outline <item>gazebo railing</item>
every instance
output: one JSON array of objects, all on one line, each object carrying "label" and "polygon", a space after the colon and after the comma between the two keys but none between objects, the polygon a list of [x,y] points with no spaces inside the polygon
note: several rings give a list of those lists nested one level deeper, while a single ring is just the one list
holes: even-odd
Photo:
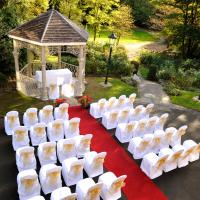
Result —
[{"label": "gazebo railing", "polygon": [[61,67],[64,68],[68,68],[72,73],[73,77],[77,77],[78,73],[78,66],[71,64],[63,62],[61,62]]}]

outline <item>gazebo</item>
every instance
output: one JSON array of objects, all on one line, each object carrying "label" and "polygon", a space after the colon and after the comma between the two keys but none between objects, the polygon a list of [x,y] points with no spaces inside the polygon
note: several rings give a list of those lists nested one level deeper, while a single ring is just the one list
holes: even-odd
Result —
[{"label": "gazebo", "polygon": [[[88,32],[78,26],[73,22],[54,9],[51,9],[32,20],[14,29],[9,32],[9,37],[13,39],[14,51],[13,52],[15,64],[16,78],[17,90],[23,93],[28,96],[32,96],[39,97],[44,100],[48,99],[47,95],[46,74],[46,70],[55,69],[59,69],[68,68],[72,72],[74,81],[74,89],[75,93],[74,96],[81,96],[85,89],[84,81],[85,79],[85,65],[86,49],[86,45],[88,38]],[[62,62],[61,58],[62,52],[72,54],[78,58],[79,64],[78,66],[73,65],[68,63]],[[19,50],[26,47],[27,51],[27,63],[24,67],[20,69],[19,62]],[[38,83],[35,78],[35,74],[36,70],[41,70],[42,76],[42,81],[40,86],[38,86]],[[49,64],[46,57],[50,55],[57,55],[57,63]]]}]

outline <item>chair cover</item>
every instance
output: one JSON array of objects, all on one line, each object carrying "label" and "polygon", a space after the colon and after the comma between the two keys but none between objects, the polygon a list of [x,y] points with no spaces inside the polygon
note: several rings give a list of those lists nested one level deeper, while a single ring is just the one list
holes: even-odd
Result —
[{"label": "chair cover", "polygon": [[72,81],[72,82],[67,84],[67,83],[62,85],[61,94],[66,97],[73,97],[74,95],[74,88],[76,83],[75,82],[77,81]]},{"label": "chair cover", "polygon": [[40,163],[41,167],[43,165],[49,164],[53,164],[57,162],[56,151],[56,142],[47,142],[39,144],[38,149],[38,156]]},{"label": "chair cover", "polygon": [[56,84],[52,84],[52,83],[49,85],[48,92],[49,99],[53,100],[58,99],[60,95],[59,94],[59,86]]},{"label": "chair cover", "polygon": [[167,155],[160,157],[158,156],[154,153],[150,153],[146,155],[145,155],[141,163],[140,169],[151,179],[154,179],[162,175],[163,171],[164,168],[167,162],[168,156],[169,155]]},{"label": "chair cover", "polygon": [[34,196],[34,197],[27,199],[30,200],[45,200],[43,196]]},{"label": "chair cover", "polygon": [[106,110],[110,112],[111,111],[115,109],[116,107],[117,101],[116,97],[110,97],[106,103]]},{"label": "chair cover", "polygon": [[16,164],[19,172],[20,171],[21,171],[29,169],[36,169],[36,159],[34,153],[34,147],[26,146],[27,147],[22,147],[17,149],[16,154]]},{"label": "chair cover", "polygon": [[177,131],[176,128],[172,127],[168,127],[170,128],[165,129],[165,136],[163,142],[163,148],[168,148],[169,146],[169,145],[173,147],[173,141],[172,143],[173,139],[173,136],[176,132]]},{"label": "chair cover", "polygon": [[105,128],[109,130],[112,129],[116,128],[118,123],[118,118],[119,112],[117,111],[110,111],[112,112],[108,112],[104,113],[102,120],[102,123]]},{"label": "chair cover", "polygon": [[108,154],[105,152],[98,153],[94,151],[91,152],[89,152],[85,154],[84,159],[84,168],[86,172],[89,177],[95,177],[99,175],[103,174],[103,165],[105,157]]},{"label": "chair cover", "polygon": [[4,118],[4,123],[5,131],[7,135],[12,135],[13,129],[18,126],[20,126],[19,116],[17,115],[19,115],[17,111],[9,111]]},{"label": "chair cover", "polygon": [[22,147],[29,146],[29,142],[28,131],[26,127],[24,126],[19,126],[17,128],[16,126],[13,130],[12,141],[13,150],[14,148],[15,152],[18,148]]},{"label": "chair cover", "polygon": [[143,113],[144,109],[145,109],[143,105],[139,105],[134,108],[136,109],[131,109],[130,112],[129,117],[129,121],[138,121],[142,119],[143,117]]},{"label": "chair cover", "polygon": [[30,131],[30,135],[32,146],[37,146],[42,143],[47,142],[46,131],[46,124],[44,123],[38,123],[36,124],[32,126],[31,125]]},{"label": "chair cover", "polygon": [[58,141],[64,138],[64,123],[63,119],[57,119],[54,121],[49,123],[47,127],[47,133],[49,141]]},{"label": "chair cover", "polygon": [[135,131],[137,127],[138,123],[139,122],[133,121],[128,123],[124,123],[118,124],[118,125],[116,129],[115,135],[120,142],[123,143],[129,142],[135,135]]},{"label": "chair cover", "polygon": [[68,114],[68,110],[69,104],[67,103],[63,103],[58,106],[60,107],[56,107],[54,111],[54,117],[55,119],[59,119],[68,120],[69,116]]},{"label": "chair cover", "polygon": [[155,132],[154,131],[157,123],[157,121],[160,119],[156,116],[149,118],[146,125],[146,132],[147,134],[151,134]]},{"label": "chair cover", "polygon": [[42,190],[45,195],[50,193],[57,189],[62,187],[61,172],[62,167],[54,164],[48,164],[43,166],[42,166],[39,173],[40,185],[41,183]]},{"label": "chair cover", "polygon": [[68,187],[63,187],[59,188],[55,190],[51,193],[51,197],[50,200],[76,200],[76,195],[77,197],[76,193],[73,193],[72,195],[70,188]]},{"label": "chair cover", "polygon": [[84,163],[83,160],[79,160],[75,157],[70,157],[72,158],[65,159],[62,163],[62,175],[66,185],[69,186],[74,185],[79,181],[83,179],[83,167]]},{"label": "chair cover", "polygon": [[35,170],[31,169],[27,170],[25,170],[18,173],[17,178],[18,191],[19,197],[20,200],[26,200],[30,198],[35,196],[40,195],[40,189],[41,191],[40,185],[38,180],[38,176]]},{"label": "chair cover", "polygon": [[194,151],[190,154],[189,159],[190,163],[191,162],[198,160],[200,156],[200,144],[197,144],[195,141],[191,140],[185,140],[183,143],[183,145],[185,149],[194,148]]},{"label": "chair cover", "polygon": [[126,106],[130,108],[133,108],[134,107],[133,104],[135,101],[136,95],[137,94],[133,93],[127,98],[126,102]]},{"label": "chair cover", "polygon": [[116,109],[119,109],[120,110],[126,107],[127,103],[126,95],[121,95],[118,99],[116,103]]},{"label": "chair cover", "polygon": [[133,158],[136,159],[140,159],[142,158],[147,154],[151,152],[151,143],[153,139],[153,134],[147,134],[143,137],[145,138],[136,137],[132,139],[131,140],[128,146],[128,150],[132,155],[133,153]]},{"label": "chair cover", "polygon": [[129,112],[130,108],[123,108],[119,111],[118,120],[118,124],[123,123],[127,123],[129,119]]},{"label": "chair cover", "polygon": [[154,106],[154,104],[150,103],[152,104],[148,104],[144,110],[143,113],[143,118],[148,119],[153,110]]},{"label": "chair cover", "polygon": [[147,120],[146,119],[142,119],[138,121],[138,123],[137,128],[136,128],[134,137],[142,137],[146,134],[146,130]]},{"label": "chair cover", "polygon": [[119,177],[115,177],[117,176],[113,173],[111,172],[107,172],[100,176],[98,181],[99,183],[103,183],[103,188],[102,186],[101,194],[100,194],[103,200],[117,200],[121,198],[121,188],[125,186],[125,182],[124,182],[127,177],[126,175],[123,175]]},{"label": "chair cover", "polygon": [[23,123],[29,130],[30,128],[30,127],[36,124],[37,122],[38,124],[38,118],[37,113],[38,109],[36,108],[31,108],[27,109],[23,116]]},{"label": "chair cover", "polygon": [[68,138],[72,138],[79,135],[80,133],[79,129],[80,123],[80,118],[74,118],[70,119],[71,120],[65,122],[64,126],[65,132],[65,137]]},{"label": "chair cover", "polygon": [[95,184],[94,180],[91,178],[85,178],[87,179],[80,180],[77,184],[76,186],[77,200],[100,200],[100,195],[102,187],[102,183],[99,183]]},{"label": "chair cover", "polygon": [[82,135],[78,136],[75,138],[76,146],[76,154],[78,158],[84,157],[84,154],[88,152],[90,152],[90,150],[91,140],[93,136],[92,134],[88,134],[86,135]]},{"label": "chair cover", "polygon": [[157,153],[161,150],[160,149],[164,148],[165,146],[164,142],[165,136],[165,132],[161,130],[157,130],[156,132],[155,130],[154,136],[152,142],[152,152]]},{"label": "chair cover", "polygon": [[162,114],[158,121],[156,125],[155,130],[163,130],[165,124],[169,115],[168,113],[164,113],[163,116]]},{"label": "chair cover", "polygon": [[48,106],[44,106],[39,112],[39,118],[40,122],[43,122],[47,124],[48,126],[48,123],[53,121],[54,120],[53,115],[53,106],[51,105],[46,105]]},{"label": "chair cover", "polygon": [[106,100],[107,99],[103,98],[101,99],[97,102],[93,103],[90,104],[90,115],[94,117],[95,118],[101,118],[106,110]]},{"label": "chair cover", "polygon": [[70,138],[68,139],[63,139],[58,141],[57,144],[57,154],[59,162],[62,163],[63,161],[64,160],[71,157],[76,157],[75,141],[75,138]]},{"label": "chair cover", "polygon": [[181,126],[176,132],[175,131],[172,137],[172,140],[171,145],[173,146],[179,144],[181,144],[181,139],[184,134],[185,134],[188,127],[187,125],[183,125],[185,126]]}]

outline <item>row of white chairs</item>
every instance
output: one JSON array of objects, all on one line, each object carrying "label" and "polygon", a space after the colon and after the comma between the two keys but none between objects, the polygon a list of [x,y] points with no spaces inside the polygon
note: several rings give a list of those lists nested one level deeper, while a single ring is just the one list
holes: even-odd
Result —
[{"label": "row of white chairs", "polygon": [[[65,121],[61,119],[58,119],[47,124],[43,123],[38,123],[30,127],[30,140],[29,137],[29,132],[26,126],[17,126],[13,129],[12,134],[12,142],[14,150],[22,146],[28,146],[31,139],[32,146],[38,146],[40,143],[47,142],[47,136],[49,141],[57,141],[66,138],[71,138],[79,135],[80,133],[79,127],[80,123],[80,118],[74,118]],[[47,130],[46,132],[46,128],[47,126]]]},{"label": "row of white chairs", "polygon": [[132,154],[134,159],[139,159],[143,158],[146,154],[153,152],[153,153],[157,153],[163,148],[167,148],[170,146],[172,147],[176,145],[181,144],[181,138],[186,132],[187,126],[185,125],[183,126],[182,126],[178,129],[171,127],[167,128],[165,131],[161,130],[157,130],[154,134],[145,134],[143,138],[141,137],[136,137],[131,139],[128,146],[128,151]]},{"label": "row of white chairs", "polygon": [[[37,149],[37,153],[40,163],[41,166],[47,164],[53,164],[57,163],[57,156],[60,163],[62,163],[66,158],[73,157],[82,158],[85,154],[85,153],[89,152],[91,144],[92,134],[86,134],[88,135],[83,135],[77,136],[73,138],[67,139],[62,139],[57,142],[46,142],[39,144],[38,148]],[[16,164],[19,171],[25,170],[26,169],[36,169],[36,160],[34,152],[34,147],[29,146],[25,146],[17,149],[16,154]]]},{"label": "row of white chairs", "polygon": [[104,116],[102,115],[106,112],[114,110],[118,110],[126,107],[131,108],[133,108],[133,104],[135,100],[136,96],[135,92],[128,97],[128,99],[125,95],[121,95],[118,99],[116,97],[112,97],[107,100],[104,98],[100,99],[98,102],[92,103],[91,102],[90,109],[90,115],[94,117],[95,118],[100,118]]},{"label": "row of white chairs", "polygon": [[[54,121],[54,119],[59,119],[68,120],[69,117],[68,112],[68,106],[70,106],[66,103],[62,103],[64,104],[61,104],[53,110],[53,106],[51,105],[44,106],[38,113],[38,108],[31,108],[27,109],[23,116],[23,125],[27,127],[28,129],[32,126],[38,123],[38,122],[42,122],[46,124],[46,125],[50,122]],[[15,127],[20,126],[19,113],[16,111],[9,111],[4,118],[4,121],[5,131],[7,135],[12,135],[12,132]]]},{"label": "row of white chairs", "polygon": [[142,161],[140,166],[142,170],[149,178],[153,179],[158,177],[162,175],[163,171],[168,172],[177,168],[181,168],[186,166],[191,162],[195,161],[199,159],[200,151],[200,143],[198,144],[192,140],[187,140],[183,142],[183,145],[178,144],[173,147],[172,149],[168,148],[164,148],[160,150],[159,154],[157,155],[153,152],[146,155],[144,157]]},{"label": "row of white chairs", "polygon": [[[26,170],[19,173],[17,177],[18,188],[19,200],[41,200],[45,199],[40,196],[41,190],[46,194],[51,194],[51,200],[61,200],[65,199],[70,200],[74,199],[81,200],[96,200],[100,199],[100,195],[103,200],[116,200],[121,198],[121,189],[125,184],[126,174],[118,177],[112,172],[107,172],[99,176],[97,184],[92,178],[87,178],[79,180],[76,185],[76,193],[71,193],[70,187],[62,187],[61,170],[63,176],[63,171],[62,167],[53,164],[49,164],[42,167],[39,173],[39,181],[38,176],[35,170]],[[79,168],[74,171],[77,173]]]},{"label": "row of white chairs", "polygon": [[149,119],[144,119],[137,121],[131,121],[127,123],[119,123],[116,128],[115,135],[120,142],[123,143],[129,142],[132,138],[137,137],[142,137],[146,134],[154,133],[155,131],[159,130],[163,130],[163,129],[168,117],[168,116],[167,112],[159,117],[157,116],[150,117]]}]

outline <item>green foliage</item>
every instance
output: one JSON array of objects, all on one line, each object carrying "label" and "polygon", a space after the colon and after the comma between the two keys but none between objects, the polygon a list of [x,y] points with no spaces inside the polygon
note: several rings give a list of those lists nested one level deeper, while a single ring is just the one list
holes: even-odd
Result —
[{"label": "green foliage", "polygon": [[120,78],[122,79],[121,80],[129,85],[131,85],[135,87],[137,86],[137,82],[130,76],[124,76]]},{"label": "green foliage", "polygon": [[164,87],[165,92],[169,95],[174,96],[180,96],[181,95],[181,91],[180,90],[176,88],[176,85],[170,82],[167,82]]},{"label": "green foliage", "polygon": [[199,72],[195,74],[194,83],[193,81],[193,86],[200,89],[200,72]]}]

